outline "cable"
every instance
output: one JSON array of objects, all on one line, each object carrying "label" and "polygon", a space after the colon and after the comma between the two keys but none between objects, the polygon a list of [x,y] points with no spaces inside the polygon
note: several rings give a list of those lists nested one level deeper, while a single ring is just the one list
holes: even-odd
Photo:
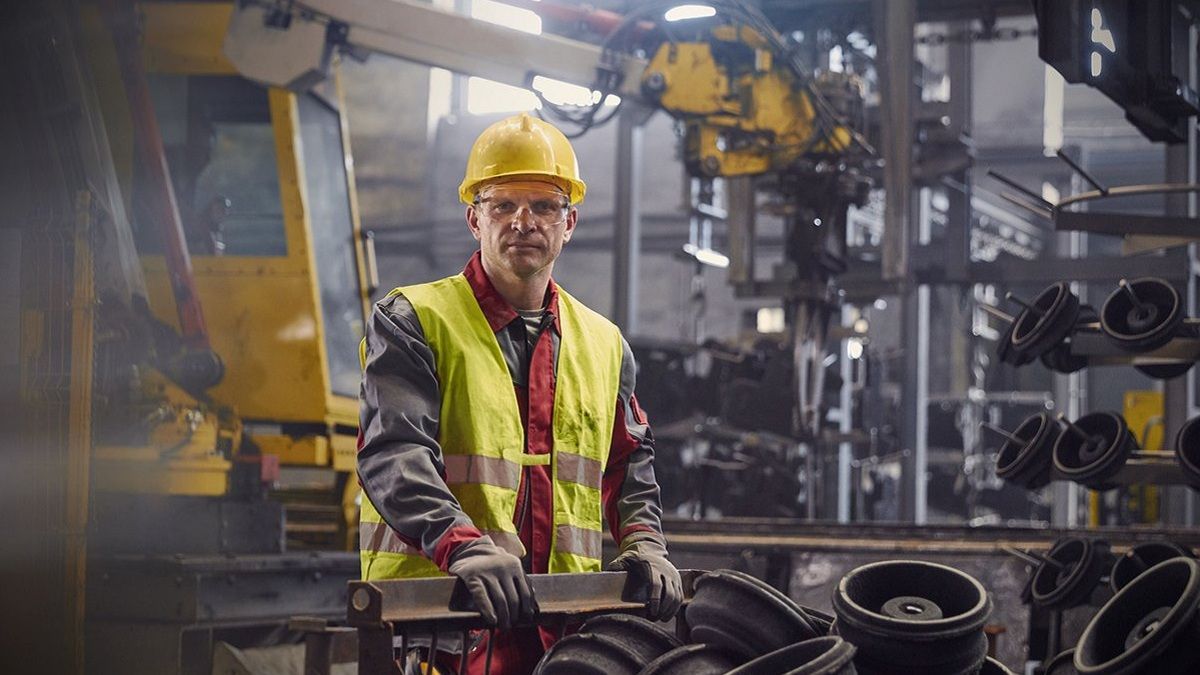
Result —
[{"label": "cable", "polygon": [[[601,57],[596,78],[589,89],[601,94],[596,102],[583,106],[564,106],[549,101],[541,91],[534,90],[541,104],[537,114],[544,119],[549,115],[556,121],[571,126],[563,132],[570,138],[578,137],[592,128],[610,121],[619,112],[620,102],[607,115],[597,116],[609,95],[619,90],[623,79],[622,68],[624,59],[642,47],[648,52],[651,47],[659,48],[663,41],[676,42],[674,32],[667,27],[662,15],[677,4],[677,0],[649,0],[638,5],[625,14],[616,28],[606,37],[601,46]],[[707,4],[740,34],[741,25],[745,25],[761,36],[778,60],[788,68],[800,83],[811,102],[813,113],[814,137],[805,151],[822,141],[833,143],[837,129],[846,129],[852,142],[869,155],[877,154],[860,132],[842,120],[832,105],[817,88],[795,53],[758,7],[739,0],[710,0]],[[650,18],[656,29],[639,38],[633,29],[646,18]]]}]

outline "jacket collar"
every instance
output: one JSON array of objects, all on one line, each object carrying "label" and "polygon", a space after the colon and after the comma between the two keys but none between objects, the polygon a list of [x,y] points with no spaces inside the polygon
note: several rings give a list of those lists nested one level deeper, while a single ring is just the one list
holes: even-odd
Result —
[{"label": "jacket collar", "polygon": [[[495,288],[484,270],[480,252],[476,251],[469,260],[464,268],[463,273],[492,331],[497,332],[519,318],[519,314]],[[557,285],[551,278],[548,288],[547,311],[554,317],[554,329],[561,334],[559,311],[559,295]]]}]

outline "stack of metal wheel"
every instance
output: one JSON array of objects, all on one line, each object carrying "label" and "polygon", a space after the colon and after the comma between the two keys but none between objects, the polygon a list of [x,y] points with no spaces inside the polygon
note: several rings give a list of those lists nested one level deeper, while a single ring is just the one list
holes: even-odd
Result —
[{"label": "stack of metal wheel", "polygon": [[1170,542],[1150,542],[1137,545],[1118,558],[1111,555],[1107,543],[1080,538],[1066,538],[1057,542],[1034,569],[1028,589],[1030,603],[1055,612],[1080,607],[1096,607],[1095,612],[1076,645],[1046,662],[1040,672],[1046,675],[1118,675],[1138,673],[1172,675],[1200,672],[1200,652],[1194,641],[1200,637],[1200,566],[1190,549]]},{"label": "stack of metal wheel", "polygon": [[917,561],[890,561],[861,566],[844,576],[832,595],[834,615],[799,605],[769,585],[740,571],[720,570],[705,574],[696,580],[694,597],[685,609],[686,641],[681,641],[658,625],[636,617],[599,617],[584,624],[579,632],[560,641],[543,658],[536,675],[567,673],[620,675],[871,675],[887,673],[891,675],[1005,675],[1011,671],[987,656],[987,641],[982,628],[993,606],[984,587],[972,577],[947,566]]}]

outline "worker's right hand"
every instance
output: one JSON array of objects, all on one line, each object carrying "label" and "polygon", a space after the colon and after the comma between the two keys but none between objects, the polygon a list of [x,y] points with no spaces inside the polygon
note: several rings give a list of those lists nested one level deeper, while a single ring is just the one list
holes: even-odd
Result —
[{"label": "worker's right hand", "polygon": [[463,544],[455,551],[447,568],[450,574],[458,577],[463,581],[480,613],[489,624],[507,629],[519,622],[532,621],[539,609],[532,588],[522,566],[520,559],[495,545],[487,535]]}]

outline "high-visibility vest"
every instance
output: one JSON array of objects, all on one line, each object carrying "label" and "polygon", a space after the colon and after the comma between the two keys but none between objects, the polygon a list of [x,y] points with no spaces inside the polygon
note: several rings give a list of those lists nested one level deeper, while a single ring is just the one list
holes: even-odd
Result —
[{"label": "high-visibility vest", "polygon": [[[548,569],[551,573],[598,571],[601,566],[602,515],[601,482],[610,447],[619,387],[623,347],[618,327],[559,289],[560,346],[557,361],[551,454],[525,454],[525,433],[508,365],[466,278],[460,274],[436,282],[394,289],[391,294],[402,293],[414,308],[434,358],[442,397],[438,438],[443,456],[447,485],[475,526],[501,547],[519,557],[526,554],[513,521],[523,466],[550,465],[553,501],[551,544]],[[443,574],[431,560],[403,542],[383,520],[364,492],[360,513],[360,555],[363,580],[437,576]]]}]

